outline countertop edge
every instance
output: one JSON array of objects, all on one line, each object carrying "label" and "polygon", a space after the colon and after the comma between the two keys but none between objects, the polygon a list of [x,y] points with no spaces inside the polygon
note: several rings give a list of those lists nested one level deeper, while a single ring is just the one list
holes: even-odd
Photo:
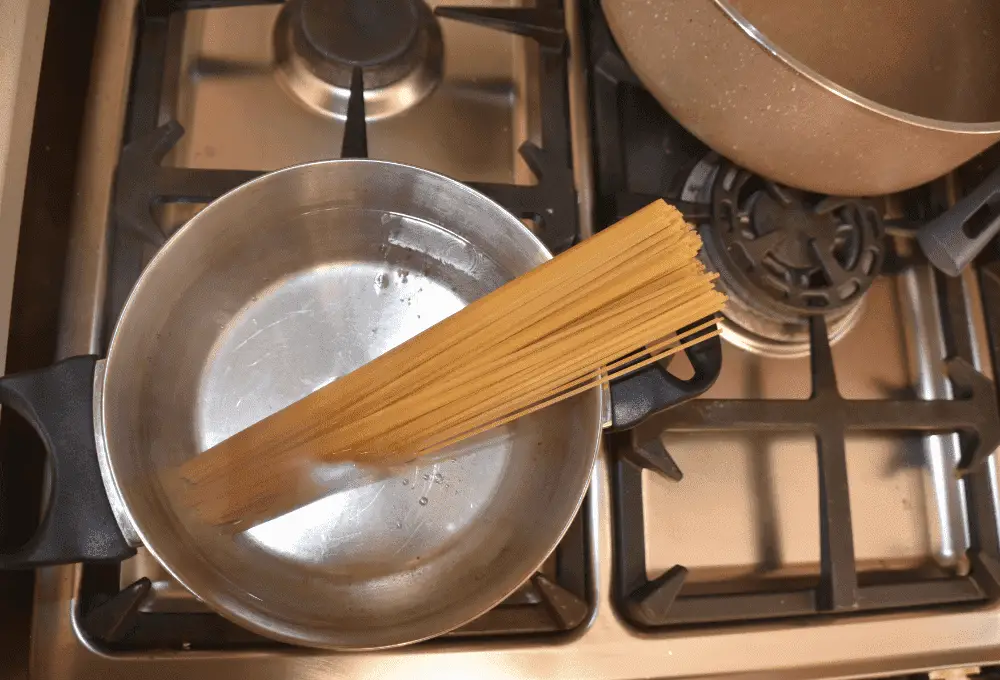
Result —
[{"label": "countertop edge", "polygon": [[0,14],[5,18],[0,24],[0,370],[5,365],[16,256],[34,114],[49,6],[48,0],[2,0]]}]

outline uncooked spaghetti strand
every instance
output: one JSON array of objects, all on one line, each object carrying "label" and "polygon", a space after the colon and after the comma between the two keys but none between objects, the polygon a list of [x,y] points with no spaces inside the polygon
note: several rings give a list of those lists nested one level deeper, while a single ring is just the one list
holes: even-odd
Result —
[{"label": "uncooked spaghetti strand", "polygon": [[[589,303],[596,307],[602,303],[600,298],[590,294],[590,291],[585,289],[581,291],[575,289],[564,293],[557,291],[557,302],[563,299],[572,299],[575,292],[590,297]],[[436,364],[447,368],[449,364],[444,355],[449,351],[453,352],[460,351],[461,345],[457,342],[452,342],[443,352],[438,347],[435,353],[437,360]],[[393,391],[390,397],[403,395],[403,391],[399,389],[401,383],[406,385],[408,371],[393,381]],[[509,315],[505,320],[505,328],[509,328],[506,335],[516,337],[521,328],[517,325],[512,323]],[[524,325],[529,325],[535,322],[539,316],[543,318],[551,315],[553,309],[547,309],[542,305],[534,318],[528,319]],[[366,399],[378,403],[384,403],[386,396],[369,389]],[[658,249],[650,249],[650,252],[638,253],[637,256],[652,257],[659,254]],[[649,272],[650,268],[642,261],[637,268]],[[430,366],[422,364],[421,368],[424,373],[428,373]],[[480,332],[489,332],[489,323],[486,323]],[[475,342],[475,337],[463,339],[466,342]],[[433,380],[433,374],[429,377],[424,379],[425,383]],[[412,363],[419,365],[419,359],[415,358]],[[519,309],[524,305],[517,305],[515,311]],[[364,405],[364,400],[355,406]],[[599,280],[595,284],[602,284]],[[495,320],[491,319],[490,324]]]},{"label": "uncooked spaghetti strand", "polygon": [[[512,399],[508,391],[516,388],[519,399],[533,395],[532,387],[539,384],[543,390],[547,384],[562,385],[568,380],[552,379],[551,375],[560,375],[558,367],[569,365],[580,368],[574,376],[591,373],[605,366],[613,358],[621,357],[626,352],[616,348],[612,353],[593,354],[584,359],[579,357],[567,360],[565,356],[552,361],[553,367],[547,368],[548,374],[532,375],[532,369],[528,368],[508,376],[500,385],[478,386],[470,390],[474,396],[471,401],[463,399],[452,400],[461,403],[464,409],[450,419],[471,417],[494,404],[509,405]],[[405,439],[413,428],[423,422],[442,424],[442,410],[447,409],[447,404],[440,404],[424,410],[423,414],[404,423],[386,413],[381,414],[383,418],[374,420],[375,425],[393,436]],[[341,434],[345,449],[349,448],[359,441],[378,439],[375,433],[362,427],[363,434],[348,437],[346,433]],[[629,354],[639,347],[632,343],[628,349]],[[695,318],[704,318],[703,310],[699,310],[693,314],[699,314]],[[655,337],[663,337],[664,333],[661,329]],[[531,376],[526,380],[522,378],[523,373]],[[450,394],[449,390],[442,390],[446,394]],[[650,338],[648,334],[642,337]]]},{"label": "uncooked spaghetti strand", "polygon": [[[453,402],[464,402],[471,395],[473,405],[490,398],[502,400],[506,398],[496,385],[465,383],[459,380],[457,385],[435,386],[431,395],[419,394],[411,397],[414,403],[402,403],[398,408],[408,413],[412,419],[434,417],[435,412]],[[602,353],[598,350],[583,351],[567,346],[563,355],[549,359],[540,353],[532,359],[536,363],[548,364],[543,374],[532,376],[531,382],[539,382],[558,372],[563,366],[586,367],[591,360],[598,366],[608,361],[609,353]],[[409,423],[401,424],[398,418],[392,416],[392,405],[372,414],[362,421],[350,424],[347,432],[338,433],[344,447],[350,447],[370,436],[372,427],[405,432]],[[533,364],[523,366],[515,363],[500,367],[489,379],[519,388],[522,392],[527,389],[520,375],[532,373]],[[610,352],[611,357],[616,357],[639,346],[650,339],[649,331],[644,327],[656,325],[658,319],[654,316],[641,327],[632,328],[622,336],[624,348],[620,347]],[[674,313],[679,313],[687,307],[697,308],[697,299],[679,307]],[[653,337],[662,337],[663,333],[660,328]],[[681,317],[686,326],[688,317]],[[418,409],[415,413],[411,408]]]},{"label": "uncooked spaghetti strand", "polygon": [[[492,421],[512,411],[516,411],[530,404],[546,400],[556,394],[567,391],[591,382],[595,375],[609,372],[617,374],[620,369],[628,368],[629,364],[652,354],[657,354],[677,344],[683,345],[689,338],[696,343],[700,338],[694,336],[717,323],[714,319],[687,330],[673,338],[637,351],[615,362],[589,370],[584,374],[578,375],[572,380],[534,392],[526,398],[519,397],[491,410],[476,412],[474,416],[467,412],[459,414],[457,418],[453,417],[430,428],[426,431],[413,435],[413,440],[428,436],[436,430],[449,428],[457,422]],[[707,339],[711,334],[705,334],[701,339]]]},{"label": "uncooked spaghetti strand", "polygon": [[533,390],[529,387],[519,387],[519,395],[515,398],[508,397],[497,406],[491,409],[482,409],[474,405],[461,412],[431,423],[432,427],[449,427],[456,422],[484,418],[491,420],[503,415],[503,409],[516,410],[522,402],[531,403],[538,400],[542,400],[558,392],[573,388],[590,380],[593,375],[603,372],[613,371],[626,367],[628,363],[651,353],[656,353],[672,345],[680,343],[714,325],[717,320],[712,319],[682,332],[673,338],[637,350],[614,362],[597,364],[577,374],[569,380],[559,383],[544,383],[539,390]]},{"label": "uncooked spaghetti strand", "polygon": [[377,460],[410,452],[426,454],[481,431],[501,425],[638,369],[719,333],[706,322],[696,323],[702,328],[683,328],[720,309],[725,297],[713,291],[711,276],[695,258],[701,239],[676,211],[659,201],[486,296],[386,354],[220,444],[176,469],[173,479],[183,480],[183,504],[196,509],[211,524],[242,518],[247,524],[299,501],[294,479],[331,453]]},{"label": "uncooked spaghetti strand", "polygon": [[421,449],[416,453],[415,457],[419,458],[442,449],[466,439],[503,425],[564,400],[578,395],[636,371],[696,344],[721,334],[721,330],[717,329],[706,335],[661,352],[625,369],[621,369],[616,373],[598,378],[592,382],[574,389],[567,393],[556,396],[515,413],[510,414],[501,419],[481,426],[473,430],[460,433],[450,438]]},{"label": "uncooked spaghetti strand", "polygon": [[[397,389],[395,398],[389,399],[384,399],[379,402],[379,408],[383,409],[387,406],[402,400],[418,391],[424,385],[416,386],[408,384],[409,375],[405,374],[396,381]],[[468,379],[470,369],[480,368],[484,365],[483,360],[473,360],[460,363],[461,373],[452,372],[452,379],[444,383],[448,386]],[[424,379],[426,384],[432,384],[434,389],[440,393],[447,391],[440,383],[440,377],[437,381]],[[665,295],[669,293],[677,293],[677,289],[668,286],[660,291]],[[623,307],[619,316],[624,317],[625,312],[629,311],[628,307]],[[690,277],[687,283],[687,287],[692,286]],[[711,274],[709,279],[714,278],[715,274]],[[683,290],[679,293],[683,295]]]},{"label": "uncooked spaghetti strand", "polygon": [[[691,288],[690,281],[680,281],[648,292],[643,296],[610,310],[606,309],[562,327],[525,347],[518,347],[515,351],[501,354],[505,363],[520,361],[523,357],[534,358],[543,357],[537,361],[545,361],[544,352],[550,348],[575,336],[596,329],[598,333],[603,325],[612,322],[623,324],[627,322],[630,314],[638,310],[639,317],[655,314],[666,306],[675,304],[677,300],[690,295]],[[491,356],[489,361],[478,357],[462,366],[460,372],[454,371],[448,379],[434,384],[435,389],[444,391],[456,384],[481,374],[486,370],[495,370],[491,363],[496,360]],[[643,306],[655,300],[659,304],[656,310]],[[714,280],[715,275],[711,275],[708,281]]]}]

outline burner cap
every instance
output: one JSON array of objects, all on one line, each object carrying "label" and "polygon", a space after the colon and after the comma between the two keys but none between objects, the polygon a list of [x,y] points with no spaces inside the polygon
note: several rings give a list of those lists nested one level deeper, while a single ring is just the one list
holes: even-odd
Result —
[{"label": "burner cap", "polygon": [[353,69],[362,68],[367,120],[378,120],[411,108],[433,91],[443,75],[443,42],[436,19],[422,0],[288,0],[279,15],[275,28],[276,73],[281,84],[298,100],[317,113],[343,120],[346,115]]},{"label": "burner cap", "polygon": [[862,298],[879,272],[885,255],[884,230],[877,207],[866,199],[822,197],[765,180],[745,170],[727,164],[719,168],[712,191],[712,221],[706,243],[722,277],[747,304],[772,313],[783,320],[799,318],[803,315],[842,311]]},{"label": "burner cap", "polygon": [[304,37],[324,58],[349,66],[366,68],[390,62],[400,57],[413,46],[419,29],[418,0],[302,0],[300,19]]}]

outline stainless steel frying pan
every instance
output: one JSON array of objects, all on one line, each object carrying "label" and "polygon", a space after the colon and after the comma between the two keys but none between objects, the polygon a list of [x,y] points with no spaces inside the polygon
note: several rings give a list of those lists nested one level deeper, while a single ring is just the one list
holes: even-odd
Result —
[{"label": "stainless steel frying pan", "polygon": [[[478,442],[473,453],[412,465],[376,482],[354,485],[234,537],[205,526],[180,510],[158,479],[157,470],[179,463],[375,357],[550,257],[543,244],[508,211],[463,184],[417,168],[370,160],[338,160],[293,167],[251,181],[210,205],[169,240],[143,273],[117,325],[106,360],[80,356],[41,372],[0,379],[0,403],[14,407],[38,429],[50,452],[54,474],[52,500],[37,536],[18,553],[0,558],[0,566],[19,567],[78,560],[122,559],[143,543],[181,583],[222,614],[257,632],[296,644],[338,648],[375,648],[417,641],[458,627],[501,601],[538,568],[566,531],[585,493],[603,425],[602,393],[596,390],[524,418]],[[614,386],[614,421],[621,427],[708,388],[718,371],[718,341],[691,350],[696,377],[683,382],[662,371],[644,372]],[[319,479],[351,477],[353,467],[316,466]]]}]

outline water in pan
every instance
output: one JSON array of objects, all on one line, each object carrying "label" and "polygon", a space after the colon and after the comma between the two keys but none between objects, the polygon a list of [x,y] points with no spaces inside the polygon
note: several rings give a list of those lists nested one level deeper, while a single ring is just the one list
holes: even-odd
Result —
[{"label": "water in pan", "polygon": [[[257,293],[221,332],[201,381],[196,414],[199,446],[207,448],[355,369],[447,317],[506,278],[493,262],[465,241],[440,228],[411,218],[386,213],[378,220],[387,232],[378,260],[335,260],[292,274]],[[322,466],[312,472],[316,484],[335,493],[247,531],[245,538],[271,554],[341,572],[357,574],[358,569],[397,568],[400,561],[427,560],[468,529],[489,503],[505,468],[511,440],[507,427],[477,442],[474,452],[458,456],[451,449],[432,461],[402,465],[391,471],[340,465]]]},{"label": "water in pan", "polygon": [[[391,227],[381,248],[382,260],[347,260],[325,263],[292,274],[258,292],[224,330],[212,352],[214,358],[203,377],[201,392],[213,397],[203,403],[198,415],[201,446],[207,448],[371,360],[450,315],[506,278],[494,264],[468,243],[440,228],[406,217],[385,214]],[[435,253],[434,257],[414,249],[417,243]],[[220,400],[234,398],[236,404]]]}]

